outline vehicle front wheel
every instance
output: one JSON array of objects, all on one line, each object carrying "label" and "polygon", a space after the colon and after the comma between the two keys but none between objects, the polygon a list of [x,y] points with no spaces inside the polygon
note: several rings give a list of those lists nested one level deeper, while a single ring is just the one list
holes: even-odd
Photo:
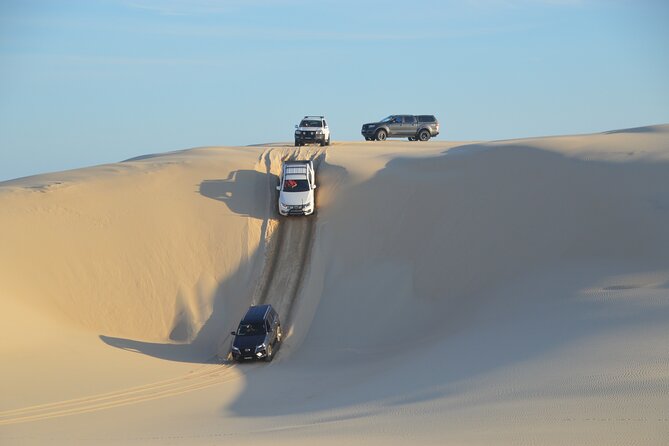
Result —
[{"label": "vehicle front wheel", "polygon": [[265,359],[266,362],[271,362],[273,358],[274,353],[273,352],[272,344],[269,344],[267,347],[266,351],[267,353]]},{"label": "vehicle front wheel", "polygon": [[387,133],[385,130],[381,129],[379,130],[378,130],[375,136],[375,139],[379,141],[385,141],[387,137]]},{"label": "vehicle front wheel", "polygon": [[331,141],[330,136],[328,136],[328,138],[325,144],[327,146],[329,146]]},{"label": "vehicle front wheel", "polygon": [[295,147],[297,147],[299,146],[299,141],[295,140],[295,145],[294,143]]},{"label": "vehicle front wheel", "polygon": [[419,132],[418,137],[419,140],[425,142],[423,141],[428,141],[430,138],[430,132],[424,129]]},{"label": "vehicle front wheel", "polygon": [[417,139],[413,137],[408,137],[408,140],[410,141],[414,141]]}]

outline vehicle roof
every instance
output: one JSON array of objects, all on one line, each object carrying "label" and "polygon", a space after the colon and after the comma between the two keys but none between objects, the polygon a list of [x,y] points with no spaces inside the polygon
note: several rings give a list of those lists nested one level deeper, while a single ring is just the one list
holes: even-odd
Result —
[{"label": "vehicle roof", "polygon": [[258,322],[264,320],[265,316],[270,310],[272,308],[270,304],[265,305],[251,306],[248,310],[241,323],[254,322]]}]

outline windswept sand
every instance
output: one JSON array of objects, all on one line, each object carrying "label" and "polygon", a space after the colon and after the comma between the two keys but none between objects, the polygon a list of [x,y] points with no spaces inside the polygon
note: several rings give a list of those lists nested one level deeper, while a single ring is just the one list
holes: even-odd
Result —
[{"label": "windswept sand", "polygon": [[[0,182],[0,444],[330,444],[575,445],[665,445],[669,436],[669,124],[597,134],[472,143],[434,141],[338,142],[327,148],[275,144],[249,147],[209,147],[141,157],[120,163]],[[278,306],[288,336],[274,363],[235,365],[215,359],[226,354],[231,332],[249,304],[266,302]],[[314,159],[318,167],[317,214],[312,218],[277,219],[274,187],[282,159]]]}]

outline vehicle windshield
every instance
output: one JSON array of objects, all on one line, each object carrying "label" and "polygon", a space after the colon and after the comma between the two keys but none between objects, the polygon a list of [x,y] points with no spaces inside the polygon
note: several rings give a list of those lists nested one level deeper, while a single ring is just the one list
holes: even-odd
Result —
[{"label": "vehicle windshield", "polygon": [[290,192],[304,192],[309,191],[309,182],[305,179],[287,179],[284,183],[283,187],[283,191]]},{"label": "vehicle windshield", "polygon": [[388,122],[394,119],[396,117],[392,115],[390,116],[389,116],[380,121],[381,123]]},{"label": "vehicle windshield", "polygon": [[318,120],[302,120],[300,124],[300,127],[322,127],[322,121]]},{"label": "vehicle windshield", "polygon": [[249,324],[243,324],[243,323],[239,325],[237,335],[240,336],[253,336],[265,334],[264,324],[261,322],[257,323]]}]

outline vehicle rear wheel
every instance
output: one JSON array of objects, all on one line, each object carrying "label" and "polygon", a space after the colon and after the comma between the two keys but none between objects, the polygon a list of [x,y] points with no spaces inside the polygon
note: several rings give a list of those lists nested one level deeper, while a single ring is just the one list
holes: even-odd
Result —
[{"label": "vehicle rear wheel", "polygon": [[282,340],[282,330],[280,324],[277,328],[277,342],[279,342],[279,344]]},{"label": "vehicle rear wheel", "polygon": [[387,137],[387,133],[385,130],[381,129],[376,132],[375,139],[379,141],[385,141]]},{"label": "vehicle rear wheel", "polygon": [[430,134],[428,130],[427,130],[424,129],[419,132],[418,137],[419,140],[425,142],[423,141],[428,141],[430,138]]}]

